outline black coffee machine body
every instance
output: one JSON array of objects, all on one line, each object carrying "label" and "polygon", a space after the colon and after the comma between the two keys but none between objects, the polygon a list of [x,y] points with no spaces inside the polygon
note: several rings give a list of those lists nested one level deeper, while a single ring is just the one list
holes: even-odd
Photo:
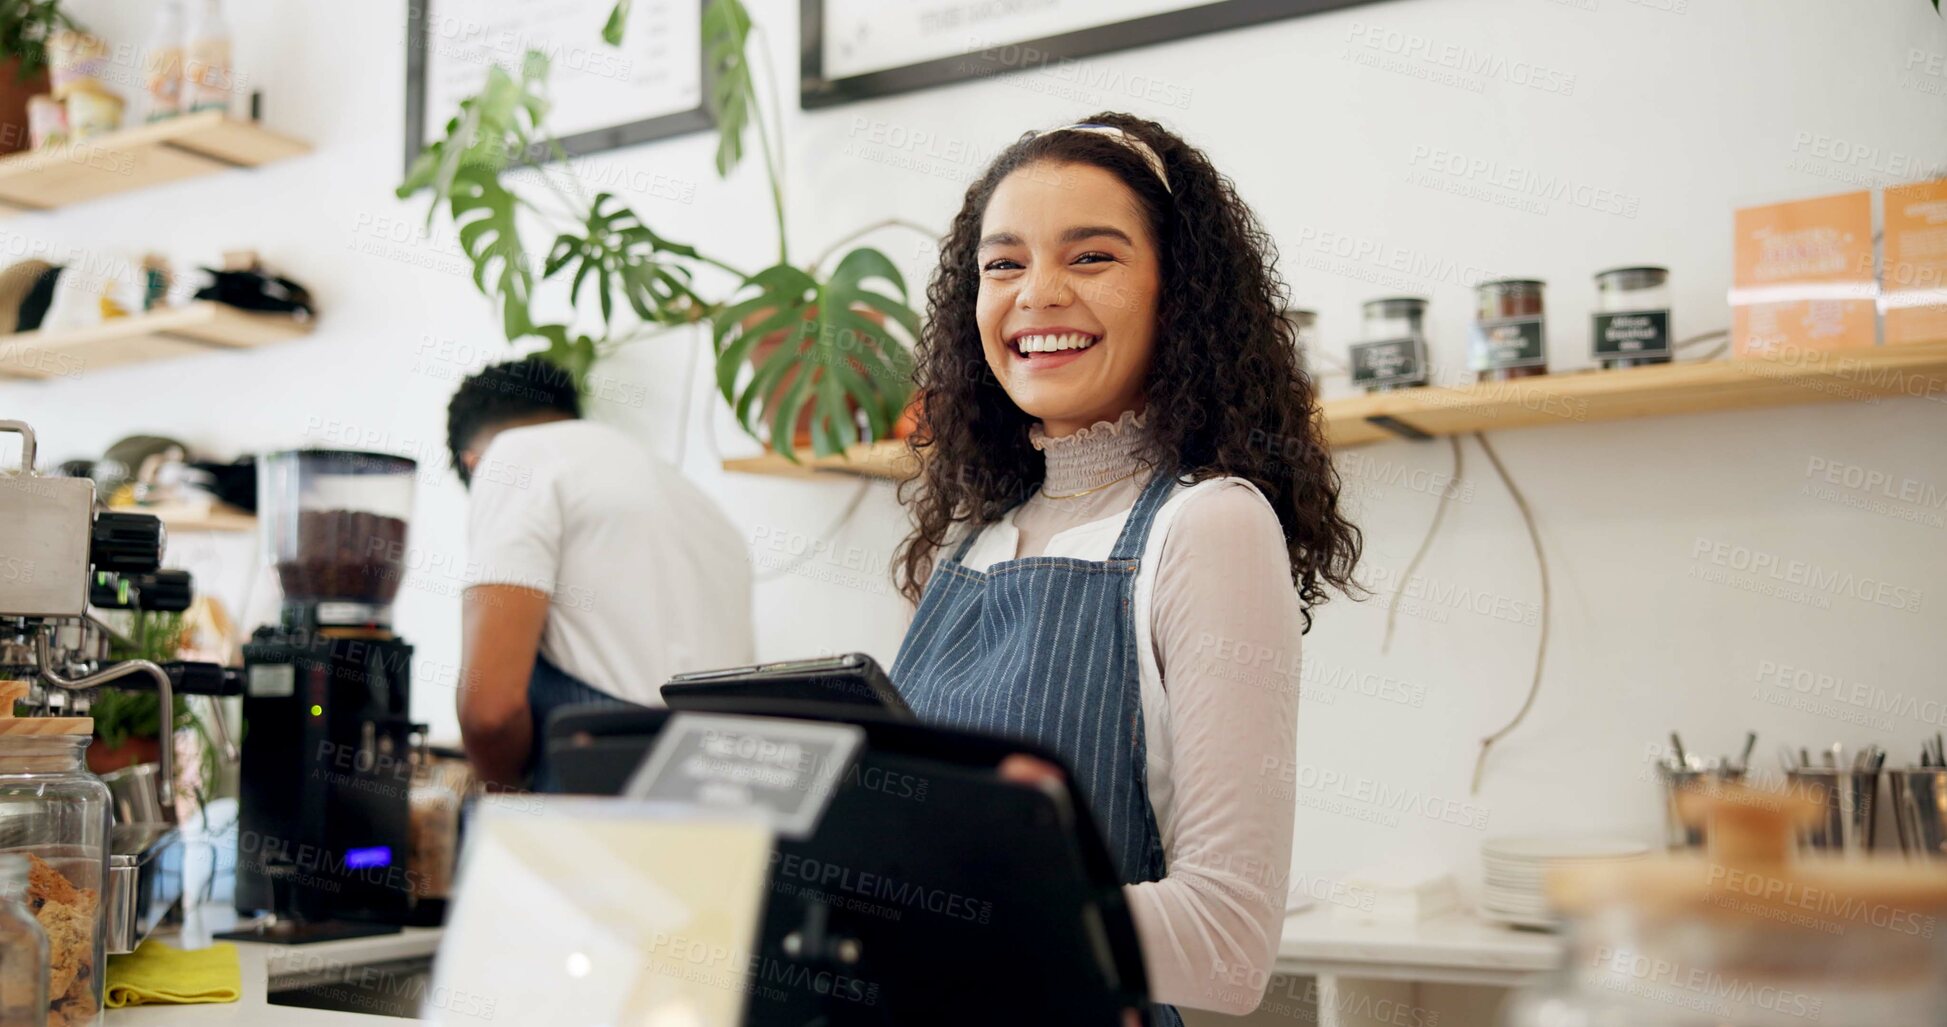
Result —
[{"label": "black coffee machine body", "polygon": [[241,913],[273,913],[265,940],[310,941],[367,934],[420,920],[409,863],[411,836],[409,808],[413,737],[425,729],[410,720],[411,645],[391,630],[391,610],[406,568],[406,531],[416,466],[412,460],[380,454],[309,450],[269,454],[259,459],[259,517],[267,552],[284,594],[279,624],[259,627],[245,648],[245,689],[236,905]]}]

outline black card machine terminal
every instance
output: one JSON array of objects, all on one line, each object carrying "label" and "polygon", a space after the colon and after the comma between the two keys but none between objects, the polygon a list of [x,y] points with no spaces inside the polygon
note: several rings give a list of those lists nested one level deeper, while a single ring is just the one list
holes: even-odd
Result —
[{"label": "black card machine terminal", "polygon": [[726,713],[762,711],[776,713],[798,704],[813,706],[836,705],[851,708],[854,713],[870,710],[891,720],[913,720],[914,715],[879,664],[868,654],[853,653],[834,656],[687,673],[675,676],[661,688],[661,695],[671,710]]}]

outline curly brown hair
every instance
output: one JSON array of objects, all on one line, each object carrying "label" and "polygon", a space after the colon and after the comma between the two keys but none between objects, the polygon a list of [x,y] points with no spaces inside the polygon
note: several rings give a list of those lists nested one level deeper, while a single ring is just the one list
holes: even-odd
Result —
[{"label": "curly brown hair", "polygon": [[1028,438],[1034,419],[1012,402],[985,361],[975,311],[980,282],[976,257],[983,215],[997,185],[1013,171],[1039,163],[1094,165],[1115,174],[1140,202],[1161,257],[1155,350],[1146,381],[1146,460],[1152,468],[1189,482],[1228,475],[1253,482],[1276,510],[1286,540],[1293,582],[1307,610],[1325,601],[1327,584],[1351,595],[1361,590],[1352,577],[1361,547],[1361,532],[1340,513],[1340,481],[1324,443],[1314,383],[1298,363],[1294,327],[1284,316],[1287,289],[1275,270],[1276,248],[1232,185],[1201,152],[1153,121],[1106,111],[1085,122],[1111,126],[1147,144],[1163,161],[1168,189],[1131,145],[1096,132],[1030,133],[1001,153],[969,189],[944,241],[928,291],[929,314],[915,353],[920,413],[911,443],[920,453],[919,470],[900,485],[901,500],[912,505],[916,524],[895,559],[899,589],[916,602],[937,556],[957,526],[988,525],[1028,498],[1041,483],[1045,463]]}]

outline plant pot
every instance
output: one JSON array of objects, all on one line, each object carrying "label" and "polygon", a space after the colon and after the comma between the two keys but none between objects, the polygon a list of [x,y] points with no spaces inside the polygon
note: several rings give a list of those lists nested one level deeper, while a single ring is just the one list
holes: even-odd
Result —
[{"label": "plant pot", "polygon": [[0,59],[0,154],[10,154],[28,149],[30,142],[28,115],[28,101],[32,96],[49,93],[50,88],[48,76],[44,68],[23,82],[18,76],[20,64],[18,58]]},{"label": "plant pot", "polygon": [[[781,329],[761,337],[750,349],[748,361],[753,370],[761,367],[783,344],[790,330]],[[795,450],[814,449],[812,426],[816,411],[815,403],[808,403],[800,413],[794,428],[792,444]],[[764,398],[764,409],[773,410],[784,400],[801,370],[794,367],[782,375]],[[884,325],[886,315],[876,310],[861,307],[854,310],[859,314],[879,325]],[[763,310],[749,315],[740,323],[746,328],[761,322],[771,316],[771,311]],[[856,424],[859,411],[857,403],[848,395],[845,400],[848,414]],[[857,360],[848,359],[854,369],[863,374],[868,372]],[[810,348],[813,342],[807,339],[801,344],[800,353]],[[816,315],[816,308],[807,308],[807,319]],[[768,440],[767,448],[776,448]]]},{"label": "plant pot", "polygon": [[160,745],[156,738],[130,737],[122,745],[110,748],[100,739],[95,739],[87,749],[86,761],[90,771],[98,775],[135,764],[159,762],[160,756]]},{"label": "plant pot", "polygon": [[916,392],[892,427],[890,437],[895,440],[903,441],[911,437],[918,429],[923,406],[921,396]]}]

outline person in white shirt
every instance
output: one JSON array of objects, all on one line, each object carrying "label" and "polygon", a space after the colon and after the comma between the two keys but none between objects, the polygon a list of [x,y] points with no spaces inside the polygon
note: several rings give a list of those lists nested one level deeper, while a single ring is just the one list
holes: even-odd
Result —
[{"label": "person in white shirt", "polygon": [[677,673],[753,663],[750,565],[744,542],[717,505],[674,468],[613,427],[580,419],[579,392],[567,372],[538,357],[488,367],[461,384],[448,408],[448,443],[456,471],[471,493],[458,712],[464,745],[477,774],[499,786],[545,785],[544,734],[549,714],[564,706],[600,700],[660,707],[660,686]]}]

